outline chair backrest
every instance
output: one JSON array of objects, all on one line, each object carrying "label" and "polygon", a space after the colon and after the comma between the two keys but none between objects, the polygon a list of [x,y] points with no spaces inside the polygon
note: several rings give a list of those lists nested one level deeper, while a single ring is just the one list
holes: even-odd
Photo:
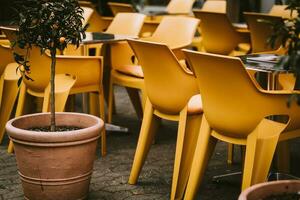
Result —
[{"label": "chair backrest", "polygon": [[[57,59],[56,64],[56,74],[68,74],[76,76],[77,78],[75,85],[72,87],[77,87],[94,86],[102,83],[102,67],[101,60],[97,59],[88,59],[94,57],[80,56],[76,56],[72,57],[66,56],[60,56],[65,58],[61,59]],[[30,69],[31,73],[29,75],[34,81],[23,79],[26,84],[27,88],[34,92],[43,92],[46,87],[49,83],[50,79],[50,73],[51,59],[48,54],[41,54],[40,49],[37,47],[33,46],[29,53]]]},{"label": "chair backrest", "polygon": [[194,4],[195,0],[171,0],[168,4],[166,8],[166,10],[168,13],[172,13],[174,14],[178,13],[183,14],[189,14],[191,12],[193,4]]},{"label": "chair backrest", "polygon": [[251,41],[252,51],[253,53],[260,52],[275,50],[279,48],[281,43],[280,38],[278,38],[275,44],[274,48],[273,49],[269,43],[268,45],[268,40],[273,32],[272,24],[277,23],[283,20],[281,17],[268,15],[259,13],[253,13],[245,12],[244,15],[250,31]]},{"label": "chair backrest", "polygon": [[149,42],[138,40],[129,40],[128,42],[134,51],[143,69],[146,93],[150,101],[154,107],[161,112],[169,114],[178,114],[184,108],[188,101],[191,96],[193,95],[191,91],[195,90],[196,85],[194,77],[185,70],[181,66],[175,56],[170,49],[166,45],[157,43]]},{"label": "chair backrest", "polygon": [[136,12],[133,6],[131,5],[133,4],[119,3],[113,2],[109,2],[107,3],[113,14],[115,16],[119,13],[132,13]]},{"label": "chair backrest", "polygon": [[200,19],[200,24],[202,39],[202,41],[205,51],[212,53],[227,55],[234,50],[237,46],[241,39],[240,37],[232,25],[230,21],[225,13],[219,13],[209,12],[198,10],[194,10],[195,16]]},{"label": "chair backrest", "polygon": [[88,22],[92,15],[94,11],[94,9],[89,7],[81,7],[83,10],[83,26],[85,26]]},{"label": "chair backrest", "polygon": [[106,31],[108,33],[117,34],[134,36],[138,36],[144,22],[145,16],[144,14],[134,13],[118,13],[114,18],[113,20]]},{"label": "chair backrest", "polygon": [[[137,13],[118,13],[115,17],[111,24],[108,28],[106,32],[116,34],[121,34],[135,36],[137,37],[139,34],[144,22],[145,15]],[[115,69],[117,69],[123,66],[124,65],[128,65],[132,64],[131,58],[134,54],[128,44],[124,41],[124,42],[113,43],[110,45],[111,59],[111,67]]]},{"label": "chair backrest", "polygon": [[[56,57],[63,57],[64,59],[58,58],[56,62],[56,74],[66,74],[75,75],[77,79],[74,87],[83,87],[87,86],[88,87],[99,86],[99,84],[102,84],[102,75],[103,73],[102,64],[99,56],[58,56]],[[28,51],[28,58],[30,66],[30,73],[29,75],[34,81],[23,79],[29,89],[34,92],[43,92],[46,87],[49,83],[50,77],[50,72],[51,60],[50,56],[46,53],[42,54],[39,48],[34,46]],[[16,40],[16,30],[7,28],[9,29],[2,30],[11,42]],[[22,55],[26,55],[26,50],[22,49],[15,48],[15,51]]]},{"label": "chair backrest", "polygon": [[181,48],[191,44],[198,25],[199,24],[199,20],[194,18],[181,16],[165,16],[153,34],[149,39],[150,40],[156,42],[167,44],[171,49],[177,48]]},{"label": "chair backrest", "polygon": [[297,16],[297,12],[295,11],[294,10],[292,14],[290,9],[287,9],[287,5],[273,5],[270,11],[269,12],[270,15],[278,16],[284,18],[293,18]]},{"label": "chair backrest", "polygon": [[226,13],[227,7],[227,1],[223,0],[208,0],[210,1],[205,1],[203,4],[202,8],[200,9],[203,11],[215,12],[222,13]]},{"label": "chair backrest", "polygon": [[200,52],[185,51],[187,58],[190,63],[196,77],[201,95],[203,106],[203,110],[207,120],[212,128],[218,132],[228,136],[243,137],[250,133],[265,116],[265,112],[261,105],[261,100],[263,97],[255,85],[239,58]]}]

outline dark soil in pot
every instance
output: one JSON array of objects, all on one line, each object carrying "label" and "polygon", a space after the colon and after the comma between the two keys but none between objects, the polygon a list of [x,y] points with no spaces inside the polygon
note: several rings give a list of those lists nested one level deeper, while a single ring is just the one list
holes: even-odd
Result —
[{"label": "dark soil in pot", "polygon": [[[81,127],[67,126],[56,126],[55,128],[55,132],[61,132],[70,131],[83,129]],[[27,129],[27,130],[39,132],[51,132],[50,126],[46,126],[44,127],[34,127]]]}]

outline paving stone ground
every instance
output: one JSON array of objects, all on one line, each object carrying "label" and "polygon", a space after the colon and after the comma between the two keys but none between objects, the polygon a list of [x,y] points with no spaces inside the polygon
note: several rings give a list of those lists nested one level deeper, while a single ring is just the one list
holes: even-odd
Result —
[{"label": "paving stone ground", "polygon": [[[90,189],[89,200],[164,200],[169,199],[175,149],[177,123],[171,122],[163,121],[156,138],[156,142],[152,146],[142,171],[137,185],[131,185],[127,184],[130,171],[135,150],[141,122],[137,119],[124,89],[117,87],[116,101],[117,109],[117,113],[112,121],[116,124],[128,127],[130,132],[125,134],[123,133],[112,132],[108,133],[107,140],[108,153],[106,157],[101,157],[98,150],[94,166],[94,171],[91,182]],[[240,154],[238,147],[235,156],[236,163],[232,165],[226,165],[226,157],[227,147],[225,143],[218,143],[214,154],[210,162],[202,184],[197,195],[197,199],[206,200],[236,200],[240,192],[240,176],[230,177],[217,182],[212,181],[212,176],[238,171],[241,169]],[[6,154],[7,140],[0,146],[0,200],[19,200],[23,199],[23,194],[20,180],[17,174],[17,169],[14,154]],[[292,143],[292,174],[300,176],[298,159],[300,158],[299,151],[299,146],[300,142],[298,141]]]}]

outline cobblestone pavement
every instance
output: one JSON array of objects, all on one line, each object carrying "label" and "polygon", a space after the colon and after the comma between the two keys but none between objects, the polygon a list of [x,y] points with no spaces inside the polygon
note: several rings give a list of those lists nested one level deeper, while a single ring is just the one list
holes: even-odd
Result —
[{"label": "cobblestone pavement", "polygon": [[[142,171],[137,185],[131,185],[127,184],[139,131],[140,123],[137,119],[129,102],[129,101],[124,89],[117,88],[116,102],[117,108],[117,115],[114,116],[114,123],[120,125],[128,127],[130,131],[129,133],[108,133],[107,143],[108,149],[108,154],[103,159],[98,151],[94,167],[94,171],[91,182],[89,200],[121,200],[125,199],[132,200],[160,200],[169,199],[169,195],[171,186],[171,181],[175,148],[177,124],[173,122],[168,122],[164,121],[157,135],[156,142],[152,146]],[[240,176],[227,178],[216,183],[212,181],[212,176],[241,170],[239,155],[239,151],[235,154],[237,163],[228,167],[226,163],[226,154],[227,146],[223,143],[219,143],[213,156],[205,175],[204,181],[198,193],[197,199],[206,200],[232,200],[237,199],[240,189]],[[18,177],[15,159],[14,155],[10,155],[6,153],[7,141],[0,145],[0,200],[19,200],[23,199],[23,195],[20,180]],[[296,151],[299,146],[295,143],[293,149],[293,154],[294,160],[299,160],[299,155]],[[299,163],[291,163],[296,166]],[[292,168],[297,169],[297,167]]]}]

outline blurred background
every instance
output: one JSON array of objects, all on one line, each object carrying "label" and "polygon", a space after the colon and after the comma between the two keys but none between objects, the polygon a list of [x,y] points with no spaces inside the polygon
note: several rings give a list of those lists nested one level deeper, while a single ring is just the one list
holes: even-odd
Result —
[{"label": "blurred background", "polygon": [[[271,8],[273,4],[284,4],[285,0],[227,0],[228,8],[228,14],[230,19],[234,22],[240,22],[244,21],[242,13],[245,11],[258,12],[267,12]],[[168,4],[169,0],[85,0],[90,1],[96,5],[97,5],[97,9],[99,13],[103,16],[112,16],[111,12],[106,3],[110,1],[113,2],[130,3],[137,6],[144,5],[149,5],[164,6]],[[0,22],[2,25],[7,24],[12,20],[17,11],[14,8],[14,4],[23,2],[19,0],[0,0]],[[196,0],[195,5],[194,3],[194,8],[201,8],[203,3],[206,0]]]}]

